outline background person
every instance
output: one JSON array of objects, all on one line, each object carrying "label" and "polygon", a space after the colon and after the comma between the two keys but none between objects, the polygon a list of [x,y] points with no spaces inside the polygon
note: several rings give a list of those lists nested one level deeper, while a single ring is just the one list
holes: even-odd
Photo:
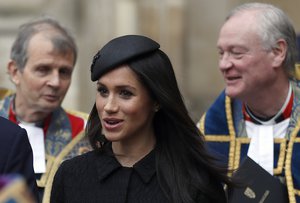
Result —
[{"label": "background person", "polygon": [[21,176],[26,182],[29,190],[31,194],[35,197],[36,201],[38,201],[38,192],[33,167],[33,156],[31,147],[28,139],[26,130],[23,129],[17,125],[10,121],[0,116],[0,173],[0,177],[9,176],[15,174]]},{"label": "background person", "polygon": [[52,177],[62,160],[80,154],[83,147],[88,147],[88,141],[83,140],[83,130],[85,126],[85,119],[66,111],[60,106],[69,88],[73,71],[77,56],[77,50],[75,42],[72,36],[54,19],[47,17],[42,17],[21,25],[19,31],[11,50],[11,59],[8,64],[8,72],[12,81],[16,88],[15,93],[4,98],[0,103],[0,115],[24,127],[27,131],[33,151],[34,159],[34,169],[37,176],[37,181],[41,196],[49,183],[51,189]]},{"label": "background person", "polygon": [[247,155],[271,174],[279,178],[287,186],[290,202],[300,202],[300,161],[300,157],[299,124],[300,113],[299,108],[300,89],[298,81],[294,78],[294,68],[297,55],[296,44],[296,35],[292,24],[286,14],[280,9],[270,4],[258,3],[248,3],[239,6],[230,12],[220,31],[217,45],[220,57],[219,62],[219,68],[225,80],[225,89],[208,110],[202,118],[199,124],[200,129],[204,134],[211,147],[217,154],[225,156],[224,160],[230,168],[236,168]]}]

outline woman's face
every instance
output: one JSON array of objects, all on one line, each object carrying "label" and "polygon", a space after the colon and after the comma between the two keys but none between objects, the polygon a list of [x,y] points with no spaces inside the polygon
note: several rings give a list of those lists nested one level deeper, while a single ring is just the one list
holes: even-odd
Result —
[{"label": "woman's face", "polygon": [[114,142],[129,142],[134,143],[138,141],[144,142],[154,138],[154,134],[152,122],[153,122],[153,117],[155,113],[155,103],[147,90],[138,79],[136,74],[127,66],[123,65],[101,76],[97,82],[96,106],[102,127],[103,133],[107,140]]}]

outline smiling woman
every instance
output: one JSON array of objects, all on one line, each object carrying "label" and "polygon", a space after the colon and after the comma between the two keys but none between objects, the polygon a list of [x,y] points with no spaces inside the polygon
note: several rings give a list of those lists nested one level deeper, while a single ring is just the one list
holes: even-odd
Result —
[{"label": "smiling woman", "polygon": [[159,49],[160,45],[146,36],[127,35],[110,40],[95,56],[91,68],[91,78],[97,85],[96,100],[89,117],[86,132],[94,149],[93,151],[64,162],[56,173],[52,189],[51,203],[70,202],[157,202],[188,203],[186,202],[217,203],[226,202],[225,193],[221,183],[230,183],[226,176],[227,170],[220,168],[214,163],[214,159],[205,149],[203,137],[188,114],[180,93],[172,65],[167,55]]}]

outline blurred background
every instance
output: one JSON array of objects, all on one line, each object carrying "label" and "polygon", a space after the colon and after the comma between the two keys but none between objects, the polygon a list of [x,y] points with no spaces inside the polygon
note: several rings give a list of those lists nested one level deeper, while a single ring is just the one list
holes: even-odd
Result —
[{"label": "blurred background", "polygon": [[[18,29],[21,24],[41,15],[48,15],[57,19],[73,33],[79,49],[79,54],[72,80],[71,86],[63,103],[64,108],[80,110],[89,113],[95,100],[96,85],[90,81],[90,64],[95,53],[107,42],[117,36],[128,34],[140,34],[148,36],[161,43],[161,49],[168,54],[173,64],[178,82],[190,114],[194,121],[198,121],[200,117],[218,95],[225,85],[218,69],[218,57],[216,45],[219,30],[229,10],[238,4],[254,1],[238,0],[25,0],[0,0],[0,87],[14,88],[6,72],[6,68],[9,58],[10,49]],[[300,0],[269,0],[259,2],[271,3],[283,9],[289,16],[294,24],[297,33],[300,33]]]}]

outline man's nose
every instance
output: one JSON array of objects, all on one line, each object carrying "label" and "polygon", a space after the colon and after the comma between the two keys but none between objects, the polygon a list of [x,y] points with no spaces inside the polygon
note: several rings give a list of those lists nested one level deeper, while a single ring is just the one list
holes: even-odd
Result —
[{"label": "man's nose", "polygon": [[225,53],[220,57],[219,62],[219,66],[220,70],[225,70],[231,67],[232,67],[233,64],[229,53]]},{"label": "man's nose", "polygon": [[48,85],[55,87],[58,87],[60,83],[60,78],[59,73],[58,73],[54,71],[51,75],[49,75],[48,81]]}]

